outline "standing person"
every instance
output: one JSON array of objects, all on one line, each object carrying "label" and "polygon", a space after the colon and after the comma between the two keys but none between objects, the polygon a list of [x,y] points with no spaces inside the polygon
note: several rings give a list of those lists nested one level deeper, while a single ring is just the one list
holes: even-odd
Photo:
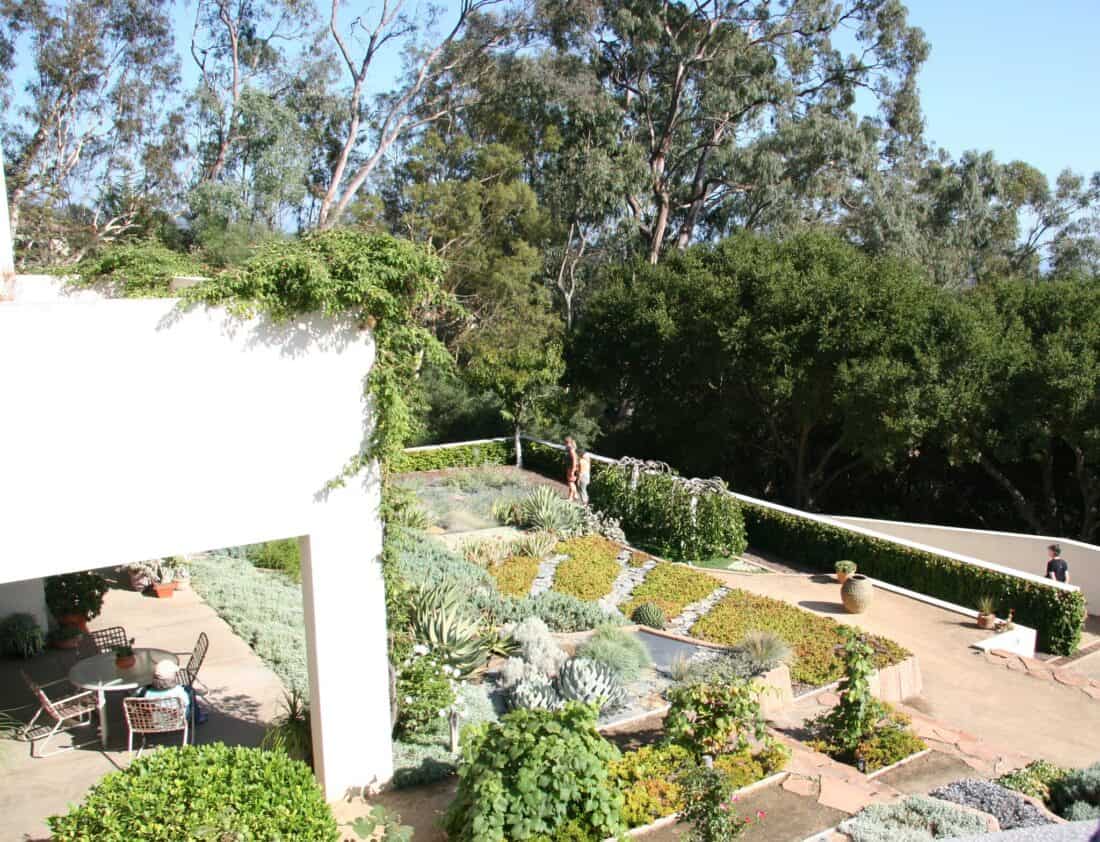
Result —
[{"label": "standing person", "polygon": [[580,457],[578,468],[578,477],[577,482],[580,500],[586,507],[589,503],[588,488],[591,477],[591,456],[590,452],[586,451]]},{"label": "standing person", "polygon": [[1061,556],[1061,547],[1057,544],[1053,544],[1048,547],[1049,558],[1046,568],[1046,578],[1053,579],[1068,584],[1070,581],[1069,571],[1067,562]]},{"label": "standing person", "polygon": [[576,483],[579,471],[579,465],[575,440],[570,436],[565,437],[565,444],[567,452],[566,461],[566,479],[568,490],[568,500],[572,501],[577,498],[577,492]]}]

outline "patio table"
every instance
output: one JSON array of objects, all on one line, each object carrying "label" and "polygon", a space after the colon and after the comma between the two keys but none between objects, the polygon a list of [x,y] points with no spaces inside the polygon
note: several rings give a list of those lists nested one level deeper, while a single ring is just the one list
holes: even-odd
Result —
[{"label": "patio table", "polygon": [[134,648],[135,664],[131,667],[122,670],[116,666],[114,653],[102,653],[80,660],[69,670],[68,679],[73,685],[82,689],[97,691],[100,737],[105,750],[108,744],[108,723],[106,713],[106,692],[134,690],[151,684],[156,664],[164,659],[178,664],[178,660],[174,653],[154,648]]}]

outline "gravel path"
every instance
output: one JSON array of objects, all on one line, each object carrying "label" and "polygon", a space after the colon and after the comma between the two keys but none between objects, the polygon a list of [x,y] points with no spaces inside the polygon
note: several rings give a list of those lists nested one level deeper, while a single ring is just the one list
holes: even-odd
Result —
[{"label": "gravel path", "polygon": [[621,604],[629,600],[633,591],[644,579],[648,573],[657,563],[656,559],[650,558],[640,567],[631,566],[630,559],[633,553],[628,549],[622,549],[617,558],[621,571],[612,586],[611,592],[599,600],[601,606],[608,610],[614,610]]},{"label": "gravel path", "polygon": [[708,613],[720,601],[731,591],[726,587],[719,587],[703,599],[685,606],[678,616],[668,623],[667,630],[677,634],[688,635],[692,626],[702,617]]},{"label": "gravel path", "polygon": [[560,563],[569,557],[561,553],[547,557],[540,563],[536,577],[533,581],[529,592],[532,597],[551,589],[554,579],[556,569]]}]

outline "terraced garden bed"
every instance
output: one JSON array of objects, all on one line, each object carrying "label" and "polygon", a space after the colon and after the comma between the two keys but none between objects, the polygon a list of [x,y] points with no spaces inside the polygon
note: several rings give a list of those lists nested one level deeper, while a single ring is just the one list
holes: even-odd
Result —
[{"label": "terraced garden bed", "polygon": [[631,599],[618,607],[628,618],[636,606],[651,601],[661,607],[669,619],[679,614],[685,606],[703,599],[714,591],[720,585],[713,577],[684,565],[666,562],[660,562],[652,569],[641,584],[634,590]]},{"label": "terraced garden bed", "polygon": [[621,568],[617,560],[622,548],[614,542],[600,536],[586,536],[566,540],[557,545],[555,552],[568,556],[556,568],[553,589],[586,600],[595,601],[609,594]]}]

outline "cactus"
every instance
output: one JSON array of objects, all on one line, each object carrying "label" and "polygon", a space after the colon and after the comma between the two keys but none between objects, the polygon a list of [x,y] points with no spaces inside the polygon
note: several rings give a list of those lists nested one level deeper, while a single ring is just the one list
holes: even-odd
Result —
[{"label": "cactus", "polygon": [[554,686],[563,701],[578,701],[586,703],[599,702],[601,713],[620,706],[626,701],[626,694],[621,684],[612,671],[606,665],[583,658],[573,658],[565,663],[560,669]]},{"label": "cactus", "polygon": [[664,612],[659,606],[651,602],[639,604],[634,610],[631,618],[635,623],[656,629],[664,629],[666,624],[666,620]]},{"label": "cactus", "polygon": [[517,708],[538,709],[553,711],[561,707],[562,701],[558,694],[550,683],[544,680],[532,679],[525,679],[514,686],[506,698],[511,709]]}]

